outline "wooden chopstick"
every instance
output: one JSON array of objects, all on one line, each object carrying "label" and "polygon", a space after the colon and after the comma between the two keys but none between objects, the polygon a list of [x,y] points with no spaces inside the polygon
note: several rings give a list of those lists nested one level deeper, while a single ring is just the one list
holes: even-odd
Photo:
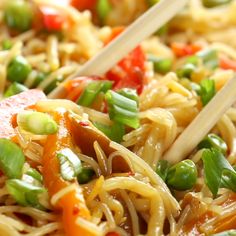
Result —
[{"label": "wooden chopstick", "polygon": [[[162,0],[157,4],[156,4],[145,13],[133,23],[120,35],[109,44],[105,47],[95,56],[81,67],[77,72],[66,80],[67,81],[79,76],[99,75],[103,75],[126,55],[131,51],[141,42],[146,38],[152,34],[171,19],[180,9],[182,9],[187,2],[187,0]],[[49,98],[62,98],[64,94],[64,89],[63,83],[48,95]]]},{"label": "wooden chopstick", "polygon": [[199,143],[207,134],[214,126],[217,122],[222,116],[233,104],[236,100],[236,78],[232,78],[212,99],[197,116],[183,132],[176,140],[169,150],[165,153],[163,158],[174,164],[182,160],[187,157],[187,156]]}]

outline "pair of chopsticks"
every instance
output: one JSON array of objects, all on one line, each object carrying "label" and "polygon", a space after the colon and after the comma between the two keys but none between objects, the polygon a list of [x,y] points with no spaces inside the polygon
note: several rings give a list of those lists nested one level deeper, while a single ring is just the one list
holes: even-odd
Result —
[{"label": "pair of chopsticks", "polygon": [[[152,34],[171,19],[178,11],[184,7],[188,0],[162,0],[150,9],[132,24],[120,35],[102,50],[96,56],[86,63],[71,77],[66,80],[70,80],[78,76],[99,75],[103,75],[141,42],[146,38]],[[232,78],[214,97],[177,139],[165,154],[163,158],[173,163],[183,160],[198,144],[211,129],[226,111],[236,100],[236,78]],[[52,92],[47,96],[50,98],[62,98],[65,91],[62,83]]]}]

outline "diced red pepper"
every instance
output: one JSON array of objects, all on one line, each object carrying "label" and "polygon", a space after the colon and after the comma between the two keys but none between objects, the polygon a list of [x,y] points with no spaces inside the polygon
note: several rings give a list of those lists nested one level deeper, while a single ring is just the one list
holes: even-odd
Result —
[{"label": "diced red pepper", "polygon": [[76,8],[81,11],[88,10],[94,10],[96,6],[97,2],[97,0],[71,0],[71,5],[75,7]]},{"label": "diced red pepper", "polygon": [[[145,68],[145,61],[146,59],[145,54],[142,49],[141,46],[138,46],[124,58],[113,68],[106,74],[106,76],[109,80],[114,81],[113,89],[118,90],[124,88],[129,88],[136,89],[139,95],[142,92],[144,84]],[[109,42],[112,40],[121,33],[124,29],[125,28],[118,28],[113,30],[113,32],[111,36],[108,41]]]},{"label": "diced red pepper", "polygon": [[221,56],[220,59],[220,68],[224,69],[226,70],[231,69],[235,71],[236,71],[236,62],[235,60],[231,60],[231,59],[225,56]]},{"label": "diced red pepper", "polygon": [[67,17],[65,13],[58,9],[53,7],[54,6],[42,5],[40,7],[39,5],[40,16],[41,14],[41,19],[43,26],[43,28],[49,31],[61,31],[65,22],[67,22]]},{"label": "diced red pepper", "polygon": [[177,57],[182,57],[192,55],[196,53],[202,49],[202,46],[196,44],[192,44],[176,43],[172,43],[171,46],[172,50]]},{"label": "diced red pepper", "polygon": [[38,101],[46,98],[46,97],[42,91],[38,90],[28,90],[26,91],[21,93],[3,100],[3,101],[0,102],[0,118],[1,122],[0,127],[0,138],[12,138],[15,136],[15,132],[13,126],[13,119],[16,114],[25,109],[34,105]]}]

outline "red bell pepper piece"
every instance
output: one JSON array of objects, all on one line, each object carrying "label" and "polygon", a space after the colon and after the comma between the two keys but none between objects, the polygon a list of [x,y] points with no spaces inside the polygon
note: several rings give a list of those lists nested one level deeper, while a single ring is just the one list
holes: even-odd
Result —
[{"label": "red bell pepper piece", "polygon": [[202,48],[202,46],[194,44],[175,43],[172,43],[171,46],[171,48],[174,53],[177,57],[182,57],[192,55],[201,50]]}]

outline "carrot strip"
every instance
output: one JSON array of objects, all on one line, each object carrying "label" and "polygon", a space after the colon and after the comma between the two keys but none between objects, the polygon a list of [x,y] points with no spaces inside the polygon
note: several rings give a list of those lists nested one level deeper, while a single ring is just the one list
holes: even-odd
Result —
[{"label": "carrot strip", "polygon": [[68,112],[64,111],[57,111],[53,113],[54,119],[59,125],[59,129],[57,133],[53,135],[49,135],[46,141],[42,162],[43,166],[43,171],[44,183],[48,190],[50,197],[54,195],[72,184],[76,184],[76,188],[75,188],[64,195],[58,200],[54,207],[55,210],[59,210],[62,214],[62,219],[66,235],[69,236],[83,235],[84,236],[90,236],[95,235],[76,224],[77,217],[82,217],[83,219],[90,220],[90,213],[85,203],[84,196],[83,198],[82,190],[76,180],[74,183],[66,181],[62,178],[60,174],[60,170],[59,161],[57,157],[57,152],[64,148],[70,148],[72,144],[71,136],[71,132],[70,121],[68,117]]}]

